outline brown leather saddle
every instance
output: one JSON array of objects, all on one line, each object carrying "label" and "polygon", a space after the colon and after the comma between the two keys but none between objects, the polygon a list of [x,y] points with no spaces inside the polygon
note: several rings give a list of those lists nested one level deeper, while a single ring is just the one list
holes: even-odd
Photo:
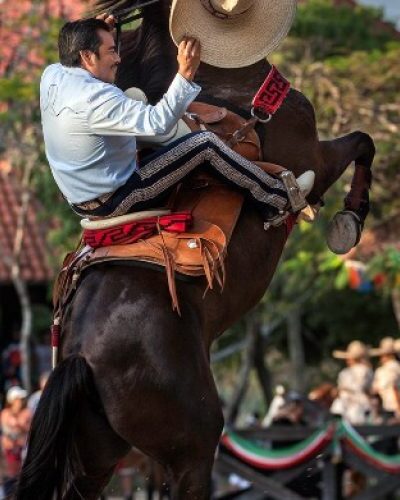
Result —
[{"label": "brown leather saddle", "polygon": [[250,160],[255,161],[261,160],[262,154],[260,140],[254,128],[255,121],[252,119],[246,120],[237,114],[230,111],[225,108],[195,101],[189,107],[183,119],[188,126],[192,131],[207,130],[214,133],[225,143],[235,151]]},{"label": "brown leather saddle", "polygon": [[173,309],[180,312],[175,280],[175,273],[191,276],[204,276],[206,280],[206,290],[211,289],[217,284],[223,289],[224,283],[224,261],[233,231],[239,217],[243,202],[243,195],[205,174],[198,174],[179,186],[171,199],[171,208],[173,212],[190,211],[193,216],[193,226],[185,233],[172,233],[161,230],[153,236],[128,245],[115,245],[93,249],[87,246],[67,255],[54,288],[53,299],[57,316],[62,314],[63,308],[73,295],[83,271],[97,264],[111,261],[116,262],[136,261],[164,267],[166,271]]},{"label": "brown leather saddle", "polygon": [[[190,230],[184,233],[173,233],[161,230],[155,235],[128,245],[122,244],[98,248],[82,247],[67,256],[54,288],[53,299],[57,316],[61,316],[63,308],[72,297],[83,271],[96,264],[113,261],[118,262],[135,261],[165,267],[173,308],[180,313],[175,280],[175,273],[191,276],[206,276],[206,290],[214,288],[215,282],[223,289],[224,283],[224,261],[232,234],[240,214],[244,198],[242,194],[209,176],[201,173],[193,176],[178,186],[168,205],[172,212],[190,211],[194,221]],[[261,156],[261,148],[258,136],[254,129],[254,120],[247,121],[224,108],[198,102],[192,103],[184,120],[191,130],[209,130],[219,136],[223,141],[238,153],[253,161],[259,160]],[[271,164],[265,164],[273,175],[278,173],[284,168]]]}]

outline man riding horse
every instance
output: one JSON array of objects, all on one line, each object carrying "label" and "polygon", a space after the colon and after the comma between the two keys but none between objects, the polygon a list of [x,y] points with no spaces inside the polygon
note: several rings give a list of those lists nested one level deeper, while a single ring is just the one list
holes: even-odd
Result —
[{"label": "man riding horse", "polygon": [[[115,18],[106,14],[96,19],[87,19],[67,23],[60,32],[59,41],[60,63],[51,65],[44,71],[40,85],[42,121],[47,157],[55,180],[74,212],[83,217],[96,218],[112,217],[156,207],[162,205],[171,189],[195,169],[206,162],[213,175],[244,191],[262,214],[265,228],[281,224],[289,214],[298,211],[306,206],[305,198],[312,188],[315,173],[308,171],[296,180],[291,172],[286,171],[274,177],[262,170],[262,161],[257,165],[241,156],[228,147],[212,132],[202,131],[186,135],[138,161],[136,139],[142,136],[157,136],[167,134],[177,123],[202,89],[192,81],[200,63],[200,42],[195,38],[179,35],[178,60],[178,73],[162,99],[154,106],[130,98],[114,85],[115,78],[120,59],[112,33]],[[238,17],[237,7],[241,2],[228,2],[219,0],[211,3],[222,12],[226,9],[226,15]],[[264,56],[258,47],[256,57]]]},{"label": "man riding horse", "polygon": [[[169,234],[163,231],[133,245],[117,245],[96,249],[101,255],[93,267],[75,270],[76,254],[66,271],[72,292],[62,304],[62,321],[54,325],[53,348],[60,340],[60,358],[43,393],[31,427],[26,457],[16,491],[15,500],[98,499],[119,461],[134,446],[165,467],[171,479],[172,498],[176,500],[210,500],[211,472],[223,425],[220,403],[210,367],[211,343],[260,300],[271,281],[286,242],[289,223],[260,232],[262,217],[277,224],[286,217],[286,203],[297,210],[305,201],[298,188],[288,194],[281,181],[263,173],[259,166],[233,152],[210,133],[191,134],[136,162],[136,137],[162,134],[171,129],[200,90],[192,81],[200,56],[200,46],[186,34],[201,40],[203,65],[197,76],[211,97],[230,95],[226,106],[233,105],[231,89],[241,98],[246,93],[248,105],[271,67],[264,57],[286,34],[293,17],[296,0],[172,0],[151,0],[96,0],[102,11],[143,7],[141,26],[122,37],[129,49],[119,74],[121,88],[141,87],[154,106],[127,97],[112,84],[119,59],[110,30],[112,19],[88,20],[65,25],[60,38],[61,64],[49,67],[44,74],[41,91],[44,130],[48,157],[59,186],[75,211],[90,218],[107,217],[158,204],[173,185],[202,163],[216,176],[246,192],[254,203],[242,204],[242,195],[217,181],[201,188],[194,180],[178,192],[183,206],[195,205],[193,226],[183,239],[183,233]],[[356,169],[351,189],[333,232],[342,252],[356,245],[367,213],[374,145],[370,136],[359,131],[331,141],[319,141],[312,104],[298,91],[291,89],[272,121],[261,125],[262,153],[268,161],[291,168],[299,176],[310,162],[317,176],[309,200],[316,204],[354,160]],[[173,312],[165,274],[150,260],[132,265],[123,253],[142,246],[160,251],[173,279],[174,263],[192,264],[186,253],[194,252],[205,272],[194,279],[181,276],[175,281],[182,315]],[[211,270],[224,270],[223,291],[211,287]],[[228,225],[225,216],[232,200],[239,203]],[[114,265],[105,265],[107,253],[120,249]],[[238,69],[221,70],[209,64],[228,65],[231,58]],[[179,45],[179,68],[176,76],[176,49],[169,34]],[[78,253],[79,265],[88,257],[85,249]],[[209,240],[202,231],[195,232],[196,223],[209,231]],[[95,224],[113,224],[116,220],[88,221]],[[173,248],[183,249],[174,261],[171,256]],[[211,235],[221,236],[220,246],[214,244]],[[130,77],[121,84],[121,73]]]}]

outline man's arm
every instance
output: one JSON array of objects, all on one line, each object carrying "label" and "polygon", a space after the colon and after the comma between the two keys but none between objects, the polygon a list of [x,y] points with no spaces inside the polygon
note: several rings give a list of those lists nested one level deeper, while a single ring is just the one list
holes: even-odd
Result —
[{"label": "man's arm", "polygon": [[202,89],[192,82],[200,62],[200,47],[199,42],[191,38],[187,38],[182,41],[178,49],[178,56],[179,70],[168,90],[161,100],[154,106],[145,104],[140,101],[135,101],[125,96],[121,90],[111,86],[103,86],[91,102],[91,109],[88,117],[90,130],[94,133],[104,135],[143,135],[147,136],[162,135],[169,132],[185,112],[190,103],[195,99]]}]

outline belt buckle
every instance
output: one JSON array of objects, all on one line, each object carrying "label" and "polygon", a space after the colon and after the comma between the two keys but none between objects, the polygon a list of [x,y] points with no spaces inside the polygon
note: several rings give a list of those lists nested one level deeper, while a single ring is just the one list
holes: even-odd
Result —
[{"label": "belt buckle", "polygon": [[307,202],[298,185],[295,177],[293,172],[286,170],[279,175],[286,189],[291,206],[292,212],[297,212],[301,210],[307,206]]}]

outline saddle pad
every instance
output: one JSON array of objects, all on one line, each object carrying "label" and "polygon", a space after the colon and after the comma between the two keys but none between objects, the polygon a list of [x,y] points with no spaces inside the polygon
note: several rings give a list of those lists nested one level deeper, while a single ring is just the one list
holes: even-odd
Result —
[{"label": "saddle pad", "polygon": [[190,212],[186,212],[170,214],[157,217],[149,217],[129,223],[125,223],[98,229],[85,229],[82,237],[84,244],[94,248],[105,247],[115,245],[130,245],[140,240],[146,239],[162,230],[167,232],[180,233],[187,231],[192,223],[192,216]]},{"label": "saddle pad", "polygon": [[105,229],[121,225],[123,224],[135,222],[152,217],[158,217],[170,214],[172,212],[167,209],[154,209],[152,210],[142,211],[128,214],[120,216],[115,216],[101,219],[97,218],[93,219],[85,218],[87,219],[82,219],[80,223],[82,228],[91,230],[98,229]]}]

